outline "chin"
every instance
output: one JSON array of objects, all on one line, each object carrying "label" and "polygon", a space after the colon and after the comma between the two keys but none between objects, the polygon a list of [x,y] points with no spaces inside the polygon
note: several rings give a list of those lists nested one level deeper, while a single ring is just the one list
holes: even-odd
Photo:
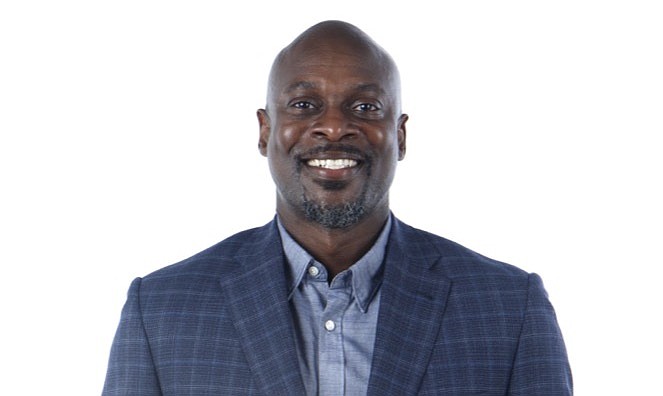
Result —
[{"label": "chin", "polygon": [[349,202],[333,205],[323,204],[313,201],[304,199],[302,207],[306,219],[325,228],[332,229],[342,229],[350,227],[359,223],[366,216],[366,211],[363,200],[353,202]]}]

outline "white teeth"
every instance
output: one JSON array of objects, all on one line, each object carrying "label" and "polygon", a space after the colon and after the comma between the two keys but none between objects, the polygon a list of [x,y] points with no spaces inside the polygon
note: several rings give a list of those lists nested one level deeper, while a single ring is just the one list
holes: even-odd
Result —
[{"label": "white teeth", "polygon": [[312,159],[307,162],[309,166],[329,169],[333,169],[331,170],[353,167],[357,165],[357,161],[350,159]]}]

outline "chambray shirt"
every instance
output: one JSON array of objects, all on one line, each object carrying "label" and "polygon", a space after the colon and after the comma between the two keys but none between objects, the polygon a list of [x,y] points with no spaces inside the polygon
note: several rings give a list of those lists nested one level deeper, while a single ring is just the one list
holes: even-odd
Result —
[{"label": "chambray shirt", "polygon": [[329,285],[327,281],[328,274],[324,266],[303,249],[288,233],[279,222],[279,230],[288,265],[289,285],[289,298],[296,330],[296,342],[301,374],[308,395],[366,395],[371,367],[379,307],[383,260],[392,220],[389,218],[374,245],[362,258],[346,270],[336,275]]}]

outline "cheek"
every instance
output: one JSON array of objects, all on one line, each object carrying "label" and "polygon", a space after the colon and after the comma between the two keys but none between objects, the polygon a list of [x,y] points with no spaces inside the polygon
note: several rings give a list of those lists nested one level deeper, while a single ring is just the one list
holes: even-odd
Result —
[{"label": "cheek", "polygon": [[281,135],[281,139],[286,146],[289,145],[294,145],[297,141],[299,137],[299,133],[297,132],[296,128],[290,127],[287,127],[283,128],[280,134]]},{"label": "cheek", "polygon": [[371,146],[382,155],[398,155],[398,134],[392,126],[387,127],[389,128],[377,128],[366,134],[367,139]]},{"label": "cheek", "polygon": [[272,144],[269,151],[273,154],[284,154],[290,152],[293,147],[298,143],[301,133],[298,128],[291,125],[278,125],[273,130],[270,142]]},{"label": "cheek", "polygon": [[367,134],[367,137],[369,141],[372,145],[376,147],[381,146],[387,143],[386,140],[388,136],[384,131],[384,130],[377,129]]}]

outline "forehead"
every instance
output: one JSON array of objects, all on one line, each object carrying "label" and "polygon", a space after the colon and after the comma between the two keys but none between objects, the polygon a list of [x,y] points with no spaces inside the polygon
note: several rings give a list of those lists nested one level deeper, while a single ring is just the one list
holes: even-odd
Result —
[{"label": "forehead", "polygon": [[390,59],[384,59],[384,55],[377,49],[364,45],[349,45],[345,43],[340,44],[332,42],[312,45],[299,46],[285,50],[274,64],[270,81],[273,89],[280,93],[294,89],[310,89],[329,84],[346,87],[356,87],[364,90],[368,88],[390,92],[398,89],[397,73]]}]

